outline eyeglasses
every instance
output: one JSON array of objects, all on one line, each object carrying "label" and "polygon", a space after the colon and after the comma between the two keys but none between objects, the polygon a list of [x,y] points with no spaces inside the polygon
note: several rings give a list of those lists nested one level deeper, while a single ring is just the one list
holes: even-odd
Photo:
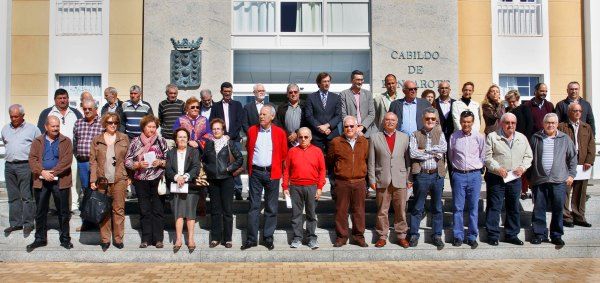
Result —
[{"label": "eyeglasses", "polygon": [[299,91],[288,91],[288,94],[295,94],[299,93]]},{"label": "eyeglasses", "polygon": [[298,140],[299,139],[305,140],[306,138],[306,140],[310,138],[309,136],[298,136]]},{"label": "eyeglasses", "polygon": [[200,109],[200,106],[190,106],[189,108],[191,109],[189,110]]},{"label": "eyeglasses", "polygon": [[120,124],[116,121],[107,121],[107,123],[106,121],[107,125],[116,125]]},{"label": "eyeglasses", "polygon": [[572,112],[577,113],[581,113],[584,111],[580,110],[570,110]]},{"label": "eyeglasses", "polygon": [[350,128],[351,129],[355,127],[355,125],[344,125],[344,128]]},{"label": "eyeglasses", "polygon": [[440,87],[437,89],[443,90],[450,89],[450,87]]},{"label": "eyeglasses", "polygon": [[416,88],[406,88],[407,91],[416,91],[419,89],[415,87]]},{"label": "eyeglasses", "polygon": [[85,112],[86,111],[91,111],[94,109],[92,108],[83,108],[81,109]]},{"label": "eyeglasses", "polygon": [[434,117],[425,117],[424,120],[427,121],[435,121],[438,120]]}]

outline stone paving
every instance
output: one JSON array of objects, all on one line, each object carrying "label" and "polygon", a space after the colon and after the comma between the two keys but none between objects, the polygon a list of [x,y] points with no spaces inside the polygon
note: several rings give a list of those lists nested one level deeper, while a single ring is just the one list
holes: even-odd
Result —
[{"label": "stone paving", "polygon": [[389,282],[393,281],[424,282],[524,282],[600,282],[600,259],[573,259],[494,260],[460,261],[399,261],[335,263],[166,263],[159,264],[143,263],[114,263],[102,264],[80,263],[0,263],[0,277],[3,282],[176,282],[260,282]]}]

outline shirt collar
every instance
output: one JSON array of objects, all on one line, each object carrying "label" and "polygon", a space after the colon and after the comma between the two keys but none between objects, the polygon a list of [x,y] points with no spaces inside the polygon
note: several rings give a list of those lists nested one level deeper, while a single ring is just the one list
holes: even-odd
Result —
[{"label": "shirt collar", "polygon": [[393,137],[395,135],[395,131],[393,131],[390,133],[388,133],[388,132],[384,130],[385,131],[383,131],[386,136],[389,137]]},{"label": "shirt collar", "polygon": [[361,89],[358,90],[358,92],[355,92],[352,88],[350,89],[353,94],[356,95],[360,95],[361,91]]},{"label": "shirt collar", "polygon": [[271,132],[271,126],[270,126],[266,129],[264,129],[260,124],[259,126],[259,130],[260,132],[269,133]]},{"label": "shirt collar", "polygon": [[569,124],[573,125],[574,127],[578,127],[580,126],[580,122],[579,120],[574,122],[569,119]]},{"label": "shirt collar", "polygon": [[328,91],[324,92],[323,91],[319,89],[319,93],[321,96],[328,95]]},{"label": "shirt collar", "polygon": [[14,127],[12,124],[12,123],[9,122],[8,124],[10,125],[10,128],[15,129],[19,128],[23,128],[25,126],[26,122],[24,120],[18,127]]},{"label": "shirt collar", "polygon": [[410,102],[405,99],[403,103],[404,103],[405,105],[416,104],[416,98],[414,99]]}]

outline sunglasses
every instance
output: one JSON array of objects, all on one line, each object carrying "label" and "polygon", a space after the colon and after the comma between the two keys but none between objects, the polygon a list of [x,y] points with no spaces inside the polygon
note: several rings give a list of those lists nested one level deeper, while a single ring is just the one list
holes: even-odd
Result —
[{"label": "sunglasses", "polygon": [[189,110],[200,109],[200,106],[190,106],[189,108],[191,109]]},{"label": "sunglasses", "polygon": [[426,121],[434,121],[438,120],[434,117],[427,117],[423,119]]},{"label": "sunglasses", "polygon": [[306,140],[310,138],[309,136],[298,136],[298,139]]},{"label": "sunglasses", "polygon": [[288,91],[288,94],[294,94],[299,93],[299,91]]},{"label": "sunglasses", "polygon": [[107,121],[107,123],[106,121],[107,125],[118,125],[119,123],[115,121]]},{"label": "sunglasses", "polygon": [[81,109],[85,112],[86,111],[91,111],[94,109],[92,108],[83,108]]},{"label": "sunglasses", "polygon": [[414,87],[416,88],[406,88],[406,90],[411,91],[417,91],[418,88]]},{"label": "sunglasses", "polygon": [[355,125],[344,125],[344,128],[350,128],[351,129],[355,127]]}]

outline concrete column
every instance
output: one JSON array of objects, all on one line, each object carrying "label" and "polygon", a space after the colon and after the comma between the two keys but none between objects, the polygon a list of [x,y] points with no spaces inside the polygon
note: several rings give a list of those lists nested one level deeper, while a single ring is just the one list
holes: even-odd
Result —
[{"label": "concrete column", "polygon": [[[585,84],[584,82],[585,97],[592,105],[594,116],[600,118],[600,94],[600,63],[600,53],[597,51],[600,47],[600,20],[596,17],[600,10],[600,1],[584,0],[583,3],[584,36],[585,44]],[[600,162],[595,162],[592,179],[600,179]],[[596,148],[600,151],[600,123],[596,122]]]},{"label": "concrete column", "polygon": [[0,111],[0,125],[4,125],[9,121],[7,113],[8,104],[10,103],[10,86],[11,52],[11,9],[12,1],[0,1],[0,63],[0,88],[0,105],[6,105]]}]

